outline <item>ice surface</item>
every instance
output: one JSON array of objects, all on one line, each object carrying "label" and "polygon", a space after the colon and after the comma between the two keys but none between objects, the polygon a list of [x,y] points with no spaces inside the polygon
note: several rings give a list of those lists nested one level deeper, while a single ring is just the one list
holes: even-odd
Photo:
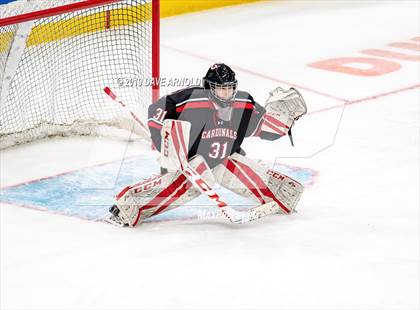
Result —
[{"label": "ice surface", "polygon": [[[309,104],[310,114],[299,121],[294,129],[296,148],[292,149],[287,138],[274,142],[249,139],[243,146],[251,158],[318,171],[315,183],[304,192],[296,214],[289,216],[271,216],[247,225],[235,226],[220,220],[185,220],[150,222],[133,229],[121,229],[110,225],[1,203],[1,309],[211,309],[419,309],[419,121],[420,85],[419,62],[400,61],[401,70],[375,77],[359,77],[310,68],[307,64],[330,58],[363,56],[358,52],[364,49],[396,49],[386,46],[393,42],[407,42],[420,35],[419,1],[332,2],[273,1],[169,18],[162,22],[162,76],[201,77],[212,61],[224,61],[236,69],[241,88],[251,91],[258,102],[264,102],[269,90],[277,86],[297,85]],[[84,171],[90,167],[129,158],[153,155],[144,141],[126,142],[95,137],[76,137],[69,139],[54,138],[1,151],[0,181],[2,188],[73,171]],[[404,53],[417,54],[413,51],[399,50]],[[53,194],[61,194],[59,187]],[[168,86],[163,93],[173,90]]]}]

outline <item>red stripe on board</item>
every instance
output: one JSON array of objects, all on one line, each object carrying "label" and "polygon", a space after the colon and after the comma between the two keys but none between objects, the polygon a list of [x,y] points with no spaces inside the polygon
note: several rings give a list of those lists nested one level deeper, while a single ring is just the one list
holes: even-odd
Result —
[{"label": "red stripe on board", "polygon": [[290,213],[290,211],[282,202],[278,200],[265,183],[251,168],[244,164],[238,161],[232,159],[236,164],[242,168],[252,180],[256,182],[257,185],[263,194],[273,199],[286,213]]},{"label": "red stripe on board", "polygon": [[246,177],[239,169],[234,169],[236,168],[234,163],[230,160],[223,161],[223,165],[233,174],[249,189],[260,202],[264,204],[266,202],[265,201],[253,184],[249,181]]}]

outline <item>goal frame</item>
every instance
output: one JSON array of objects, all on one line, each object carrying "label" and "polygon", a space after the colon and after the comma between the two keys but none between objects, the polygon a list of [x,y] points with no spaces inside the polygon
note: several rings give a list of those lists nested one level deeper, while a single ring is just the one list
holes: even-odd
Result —
[{"label": "goal frame", "polygon": [[[78,2],[42,10],[35,11],[28,13],[21,14],[0,19],[0,27],[26,22],[57,15],[100,6],[115,3],[121,2],[121,0],[83,0]],[[152,86],[152,103],[160,98],[160,87],[159,83],[160,71],[160,0],[152,0],[152,77],[151,77],[154,82]],[[110,18],[108,14],[106,18]]]}]

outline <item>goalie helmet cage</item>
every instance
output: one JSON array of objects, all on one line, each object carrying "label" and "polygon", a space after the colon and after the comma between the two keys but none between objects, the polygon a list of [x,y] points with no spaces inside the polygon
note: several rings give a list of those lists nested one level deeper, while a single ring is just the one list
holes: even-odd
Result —
[{"label": "goalie helmet cage", "polygon": [[67,0],[56,1],[36,0],[19,0],[0,7],[0,149],[50,136],[61,135],[83,135],[98,134],[113,135],[119,131],[111,128],[135,129],[132,119],[120,106],[110,102],[110,98],[103,92],[104,87],[108,86],[115,90],[118,96],[146,123],[148,105],[159,97],[159,86],[157,82],[159,77],[159,0],[87,0],[83,1]]}]

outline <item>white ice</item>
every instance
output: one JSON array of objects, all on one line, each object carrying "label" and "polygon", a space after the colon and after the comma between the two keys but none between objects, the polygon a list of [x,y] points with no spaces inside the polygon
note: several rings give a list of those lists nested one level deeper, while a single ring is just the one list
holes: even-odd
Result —
[{"label": "white ice", "polygon": [[[263,104],[269,90],[277,86],[297,85],[306,99],[311,113],[300,120],[294,129],[296,148],[292,150],[287,138],[272,143],[250,138],[244,146],[249,156],[313,169],[319,172],[315,185],[306,190],[298,207],[298,213],[290,216],[275,215],[243,226],[235,226],[222,220],[146,223],[134,229],[123,229],[112,226],[5,204],[1,204],[1,309],[8,309],[271,309],[419,309],[419,134],[420,72],[419,61],[397,61],[403,66],[399,71],[376,77],[360,77],[310,68],[306,64],[330,58],[363,56],[358,52],[364,49],[385,49],[418,55],[418,52],[386,47],[391,42],[406,42],[420,35],[420,6],[418,1],[335,2],[265,1],[258,3],[169,18],[162,21],[162,75],[168,77],[202,77],[212,61],[223,61],[236,69],[241,88],[249,91]],[[1,154],[1,187],[57,174],[150,151],[144,142],[138,141],[129,143],[101,138],[76,137],[72,138],[53,138],[5,150]],[[392,93],[345,106],[342,99],[350,101],[388,93]],[[322,112],[312,113],[322,108],[336,107]]]}]

